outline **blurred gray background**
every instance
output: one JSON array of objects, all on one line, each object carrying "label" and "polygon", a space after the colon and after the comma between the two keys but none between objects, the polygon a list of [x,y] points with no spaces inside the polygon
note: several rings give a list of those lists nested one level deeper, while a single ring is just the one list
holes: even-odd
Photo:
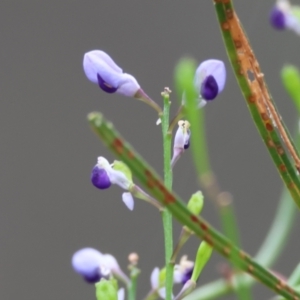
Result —
[{"label": "blurred gray background", "polygon": [[[159,103],[160,93],[166,85],[173,89],[173,69],[177,61],[185,54],[193,56],[198,62],[210,58],[225,59],[228,72],[226,88],[216,101],[205,107],[208,143],[212,164],[222,188],[233,194],[242,236],[243,248],[253,256],[264,239],[274,214],[281,190],[282,184],[251,119],[227,60],[216,19],[212,1],[70,1],[7,1],[1,1],[0,18],[1,37],[0,54],[0,128],[1,132],[0,183],[0,299],[5,300],[66,300],[95,299],[93,286],[86,285],[70,266],[71,255],[80,248],[90,246],[115,255],[123,269],[126,270],[128,253],[135,251],[140,255],[141,273],[138,292],[140,300],[149,290],[149,274],[155,266],[162,267],[164,255],[161,218],[157,211],[145,203],[137,201],[133,212],[128,211],[121,200],[121,191],[117,186],[105,191],[96,190],[90,183],[90,172],[99,155],[107,157],[111,162],[114,158],[91,131],[85,117],[91,111],[100,110],[156,169],[162,174],[161,128],[155,125],[157,114],[142,102],[116,95],[108,95],[86,79],[82,67],[82,57],[87,50],[100,49],[106,51],[126,72],[135,76],[144,90]],[[239,0],[235,5],[256,53],[274,98],[289,128],[294,128],[296,113],[280,82],[279,71],[285,62],[299,64],[300,39],[291,32],[276,32],[268,25],[268,15],[274,0]],[[175,167],[174,190],[186,200],[198,189],[190,155],[187,151]],[[300,246],[299,233],[299,217],[287,248],[274,268],[287,276],[299,261]],[[220,277],[218,268],[225,260],[216,253],[203,272],[199,285]],[[217,213],[208,199],[202,215],[215,227],[220,228]],[[273,294],[259,283],[255,289],[255,299],[266,299]],[[194,237],[183,251],[192,259],[199,241]],[[177,99],[172,93],[172,114],[177,110]],[[174,236],[176,240],[181,227],[175,222]]]}]

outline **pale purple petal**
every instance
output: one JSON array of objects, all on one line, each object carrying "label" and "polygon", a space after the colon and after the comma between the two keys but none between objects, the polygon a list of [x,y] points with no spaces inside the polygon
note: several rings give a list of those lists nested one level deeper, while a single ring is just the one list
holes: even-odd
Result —
[{"label": "pale purple petal", "polygon": [[[158,288],[158,293],[161,298],[164,299],[166,298],[166,289],[167,288],[163,287],[159,289]],[[173,300],[173,295],[172,298]]]},{"label": "pale purple petal", "polygon": [[108,175],[110,179],[110,181],[114,184],[116,184],[125,190],[128,190],[132,184],[125,175],[121,171],[110,168],[110,169],[106,171],[108,171]]},{"label": "pale purple petal", "polygon": [[156,267],[152,272],[150,278],[151,288],[154,289],[158,289],[159,287],[159,272],[160,272],[158,267]]},{"label": "pale purple petal", "polygon": [[104,261],[104,263],[105,267],[111,270],[115,270],[120,269],[120,268],[117,261],[115,257],[110,254],[105,254],[103,255]]},{"label": "pale purple petal", "polygon": [[124,288],[120,288],[118,291],[118,300],[125,300],[125,292]]},{"label": "pale purple petal", "polygon": [[122,199],[127,208],[132,211],[134,207],[134,200],[131,193],[127,192],[122,194]]},{"label": "pale purple petal", "polygon": [[98,56],[101,59],[115,71],[118,73],[123,73],[123,71],[113,60],[106,52],[99,50],[92,50],[94,51],[89,51],[91,52]]},{"label": "pale purple petal", "polygon": [[140,88],[140,86],[137,81],[132,75],[125,73],[124,73],[120,79],[119,86],[117,93],[122,94],[129,97],[133,97],[137,92]]},{"label": "pale purple petal", "polygon": [[84,248],[74,253],[73,257],[72,258],[72,265],[75,271],[84,277],[85,280],[91,283],[95,283],[101,279],[100,265],[102,264],[103,260],[103,256],[98,250],[91,248]]}]

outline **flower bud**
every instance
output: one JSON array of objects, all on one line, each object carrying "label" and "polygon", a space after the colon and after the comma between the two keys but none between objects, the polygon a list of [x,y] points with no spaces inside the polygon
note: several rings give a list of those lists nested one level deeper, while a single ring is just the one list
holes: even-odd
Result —
[{"label": "flower bud", "polygon": [[219,93],[223,91],[225,85],[226,77],[226,71],[224,63],[222,61],[214,59],[210,59],[205,61],[200,64],[196,71],[195,77],[195,81],[194,81],[196,89],[198,90],[200,94],[203,99],[209,101],[215,99]]},{"label": "flower bud", "polygon": [[175,135],[174,142],[173,151],[173,155],[171,163],[172,167],[174,166],[174,165],[185,150],[189,148],[190,142],[190,137],[191,133],[189,127],[190,129],[190,123],[187,121],[180,120],[178,123],[178,128]]},{"label": "flower bud", "polygon": [[140,87],[136,79],[131,75],[124,73],[120,67],[116,65],[116,64],[109,55],[104,52],[100,50],[93,50],[85,53],[83,60],[83,65],[84,71],[88,79],[93,82],[98,84],[100,88],[104,91],[108,93],[117,93],[122,94],[126,96],[133,97],[138,91]]},{"label": "flower bud", "polygon": [[193,214],[198,215],[199,215],[202,210],[204,201],[204,199],[203,195],[201,191],[197,191],[199,192],[194,193],[190,199],[187,205],[187,207]]},{"label": "flower bud", "polygon": [[96,284],[96,296],[97,300],[118,300],[118,293],[114,283],[110,280],[102,280]]},{"label": "flower bud", "polygon": [[82,275],[85,280],[89,283],[94,283],[99,281],[102,277],[101,270],[100,268],[103,263],[103,255],[98,251],[92,248],[84,248],[74,253],[73,257],[72,258],[72,265],[75,271],[81,275]]},{"label": "flower bud", "polygon": [[211,256],[213,249],[206,241],[202,241],[198,249],[196,256],[194,268],[191,279],[196,282],[198,279],[198,278],[204,267],[209,260]]}]

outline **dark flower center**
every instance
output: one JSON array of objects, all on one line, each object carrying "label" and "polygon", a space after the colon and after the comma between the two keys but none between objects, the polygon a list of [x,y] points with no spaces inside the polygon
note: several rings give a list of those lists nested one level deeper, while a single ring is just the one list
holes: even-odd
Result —
[{"label": "dark flower center", "polygon": [[99,282],[102,277],[100,273],[99,275],[99,272],[95,272],[94,274],[84,275],[84,277],[82,278],[84,278],[86,282],[93,284],[97,282]]},{"label": "dark flower center", "polygon": [[210,75],[206,77],[202,83],[200,91],[200,93],[203,99],[208,100],[212,100],[218,95],[218,91],[219,91],[218,85],[215,79],[212,75]]},{"label": "dark flower center", "polygon": [[92,171],[91,178],[92,184],[96,187],[100,189],[106,189],[110,187],[111,185],[111,183],[106,171],[96,166],[95,166]]},{"label": "dark flower center", "polygon": [[282,30],[286,28],[285,19],[284,13],[279,9],[275,6],[272,10],[270,14],[270,22],[271,24],[275,29]]},{"label": "dark flower center", "polygon": [[117,91],[118,87],[116,88],[112,86],[103,80],[103,78],[97,73],[98,84],[100,88],[104,91],[108,93],[115,93]]}]

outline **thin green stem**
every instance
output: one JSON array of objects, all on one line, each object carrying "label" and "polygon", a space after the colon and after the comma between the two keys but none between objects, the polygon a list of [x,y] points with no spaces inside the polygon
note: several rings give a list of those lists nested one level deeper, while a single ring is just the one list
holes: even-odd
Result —
[{"label": "thin green stem", "polygon": [[[170,101],[169,96],[169,92],[166,88],[162,94],[164,99],[164,105],[162,121],[163,148],[164,166],[164,182],[166,187],[171,190],[172,188],[172,179],[171,156],[171,152],[172,134],[168,133],[169,123]],[[173,238],[172,217],[172,213],[168,210],[164,210],[162,213],[163,226],[164,230],[165,254],[166,276],[166,300],[172,300],[173,280],[173,270],[174,266],[171,262],[171,258],[173,250]]]},{"label": "thin green stem", "polygon": [[189,211],[187,207],[179,197],[163,184],[163,182],[159,175],[143,159],[121,136],[114,128],[112,124],[106,121],[102,115],[96,112],[89,114],[88,118],[92,128],[110,150],[129,167],[133,175],[138,178],[142,186],[147,190],[149,194],[165,206],[180,223],[186,226],[195,233],[195,235],[209,243],[213,248],[231,262],[238,266],[242,270],[260,281],[278,294],[291,300],[300,300],[300,294],[287,285],[282,285],[282,281],[269,271],[256,262],[246,253],[234,245],[225,237],[215,229],[205,220],[201,216],[197,216]]},{"label": "thin green stem", "polygon": [[137,280],[140,273],[140,270],[134,266],[129,266],[131,267],[130,274],[130,278],[131,280],[129,285],[128,286],[128,300],[136,300],[137,281]]}]

